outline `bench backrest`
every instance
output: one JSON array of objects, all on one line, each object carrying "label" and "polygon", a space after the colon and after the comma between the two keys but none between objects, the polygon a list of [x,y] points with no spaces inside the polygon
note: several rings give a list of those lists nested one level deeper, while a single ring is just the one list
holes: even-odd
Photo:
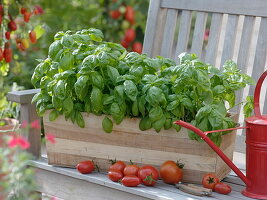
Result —
[{"label": "bench backrest", "polygon": [[[219,68],[227,60],[232,59],[236,61],[242,72],[252,76],[256,82],[265,69],[266,64],[267,34],[267,1],[265,0],[176,0],[150,0],[149,10],[145,35],[143,52],[152,57],[159,55],[175,59],[178,61],[177,55],[183,52],[188,51],[196,54],[206,62],[211,64]],[[262,111],[267,115],[266,80],[261,95]],[[253,96],[254,86],[241,91],[237,96],[237,102],[245,98],[248,94]],[[209,28],[209,34],[208,41],[204,41],[204,33]],[[235,110],[239,112],[240,107]],[[243,121],[242,116],[240,121]]]}]

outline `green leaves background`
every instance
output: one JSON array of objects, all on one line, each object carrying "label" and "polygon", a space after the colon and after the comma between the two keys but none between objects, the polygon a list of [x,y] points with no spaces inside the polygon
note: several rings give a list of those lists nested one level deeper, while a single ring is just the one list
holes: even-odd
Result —
[{"label": "green leaves background", "polygon": [[[70,31],[56,33],[54,42],[50,46],[47,59],[41,61],[31,78],[34,85],[41,88],[41,92],[32,99],[37,105],[37,110],[40,115],[44,114],[45,110],[51,110],[49,118],[54,121],[59,115],[64,115],[66,120],[70,119],[81,127],[85,126],[81,112],[93,113],[97,115],[107,114],[102,123],[103,129],[108,133],[112,132],[113,122],[119,125],[125,117],[141,117],[139,128],[144,131],[153,128],[158,132],[163,129],[168,129],[172,127],[178,131],[182,128],[172,123],[180,118],[195,125],[204,131],[234,127],[235,123],[228,117],[225,102],[228,102],[232,108],[235,104],[235,91],[244,87],[248,84],[253,84],[253,79],[241,73],[234,62],[228,61],[224,64],[222,72],[210,65],[199,60],[196,55],[184,53],[179,55],[180,63],[178,66],[173,60],[161,57],[152,58],[132,52],[128,52],[119,44],[103,41],[102,31],[92,28],[74,33]],[[222,132],[209,135],[216,144],[220,145]],[[196,134],[189,132],[189,138],[201,141]],[[251,111],[249,105],[246,114]]]}]

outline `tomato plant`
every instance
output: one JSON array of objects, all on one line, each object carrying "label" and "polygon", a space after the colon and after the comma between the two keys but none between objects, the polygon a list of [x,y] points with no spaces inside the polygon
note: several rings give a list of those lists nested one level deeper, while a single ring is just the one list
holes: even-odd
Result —
[{"label": "tomato plant", "polygon": [[137,176],[133,175],[126,175],[128,176],[124,176],[121,181],[122,185],[126,186],[127,187],[135,187],[139,185],[141,183],[139,178]]},{"label": "tomato plant", "polygon": [[147,186],[154,186],[157,181],[159,177],[159,173],[158,173],[157,169],[152,166],[148,165],[141,167],[138,172],[138,176],[141,180],[142,183]]},{"label": "tomato plant", "polygon": [[211,173],[207,173],[209,174],[204,175],[202,179],[202,184],[205,188],[214,189],[215,185],[220,182],[219,178],[215,175]]},{"label": "tomato plant", "polygon": [[114,164],[113,164],[109,167],[109,171],[117,170],[123,173],[124,169],[126,165],[123,161],[115,161]]},{"label": "tomato plant", "polygon": [[112,171],[108,171],[108,178],[113,181],[116,182],[117,182],[123,178],[123,174],[122,173],[120,170],[117,170],[113,169]]},{"label": "tomato plant", "polygon": [[217,183],[214,187],[214,191],[221,194],[225,194],[225,195],[230,193],[232,189],[231,188],[230,186],[224,183],[220,182],[221,183]]},{"label": "tomato plant", "polygon": [[79,172],[83,174],[87,174],[91,173],[94,169],[95,167],[93,162],[89,160],[87,161],[83,161],[77,164],[76,168]]},{"label": "tomato plant", "polygon": [[163,180],[166,183],[171,184],[175,184],[182,180],[183,174],[183,170],[182,172],[183,164],[182,166],[179,162],[175,163],[174,161],[167,161],[163,163],[160,168],[160,176]]}]

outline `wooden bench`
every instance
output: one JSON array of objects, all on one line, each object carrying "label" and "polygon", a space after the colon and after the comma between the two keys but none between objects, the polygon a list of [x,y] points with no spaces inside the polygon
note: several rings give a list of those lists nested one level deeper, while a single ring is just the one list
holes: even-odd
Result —
[{"label": "wooden bench", "polygon": [[[178,54],[187,51],[195,53],[205,61],[220,68],[221,64],[228,59],[232,59],[236,60],[243,73],[247,73],[257,80],[266,67],[267,31],[267,1],[265,0],[191,0],[150,0],[143,52],[151,56],[159,55],[176,59]],[[66,199],[147,199],[208,199],[206,198],[193,196],[182,192],[172,186],[160,183],[154,188],[150,188],[142,186],[135,188],[126,188],[117,183],[110,182],[104,174],[96,173],[88,175],[80,175],[76,170],[52,166],[48,165],[45,158],[40,158],[41,153],[41,143],[40,132],[31,129],[28,135],[31,146],[30,150],[36,158],[32,162],[37,171],[37,179],[39,187],[38,191]],[[21,120],[31,122],[39,118],[36,114],[35,107],[31,103],[31,98],[39,89],[8,93],[8,99],[21,104]],[[231,174],[224,180],[233,186],[233,191],[230,196],[215,194],[211,199],[248,199],[239,193],[245,186],[236,175]],[[244,136],[240,133],[237,140],[236,150],[243,152],[245,148]],[[249,94],[252,95],[255,87],[253,86],[238,93],[238,102]],[[261,103],[264,113],[267,113],[266,92],[266,83],[261,96]],[[210,27],[209,39],[206,46],[204,45],[204,33],[207,26],[207,21],[211,20]],[[239,163],[239,167],[244,168],[244,159],[239,160],[242,154],[236,153],[236,163]],[[192,44],[188,45],[190,35],[193,35]],[[235,111],[243,113],[239,106]],[[195,26],[192,32],[192,24]],[[242,116],[239,121],[243,121]]]}]

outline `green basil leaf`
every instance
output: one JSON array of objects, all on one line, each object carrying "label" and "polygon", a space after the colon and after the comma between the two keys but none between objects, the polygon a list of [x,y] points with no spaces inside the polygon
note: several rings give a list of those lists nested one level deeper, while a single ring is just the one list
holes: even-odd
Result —
[{"label": "green basil leaf", "polygon": [[152,123],[162,118],[163,114],[163,112],[161,108],[162,107],[156,106],[158,107],[154,107],[150,110],[149,111],[149,118]]},{"label": "green basil leaf", "polygon": [[65,99],[65,91],[66,93],[65,88],[65,82],[63,80],[59,80],[55,86],[54,89],[54,95],[58,97],[58,98],[62,100]]},{"label": "green basil leaf", "polygon": [[113,67],[109,66],[107,66],[107,73],[109,77],[115,86],[117,79],[120,75],[117,69]]},{"label": "green basil leaf", "polygon": [[103,107],[103,101],[102,94],[101,90],[97,87],[93,86],[93,87],[90,98],[91,102],[91,106],[92,112],[97,114],[98,113],[101,111],[102,111]]},{"label": "green basil leaf", "polygon": [[55,110],[52,110],[49,114],[49,121],[53,121],[57,119],[56,118],[59,116],[59,112]]},{"label": "green basil leaf", "polygon": [[141,119],[139,123],[139,126],[140,130],[144,131],[150,129],[152,126],[152,124],[148,117],[145,117]]},{"label": "green basil leaf", "polygon": [[52,96],[52,103],[55,108],[56,109],[60,111],[62,108],[62,102],[58,97],[54,96]]},{"label": "green basil leaf", "polygon": [[132,107],[132,112],[133,116],[136,116],[136,118],[139,114],[138,105],[138,101],[137,100],[133,102]]},{"label": "green basil leaf", "polygon": [[138,92],[137,88],[133,81],[129,80],[126,80],[124,83],[124,89],[125,93],[129,99],[133,100],[131,101],[136,101],[136,99]]},{"label": "green basil leaf", "polygon": [[91,78],[92,84],[102,90],[103,90],[104,86],[104,80],[103,78],[98,72],[94,71],[91,73]]},{"label": "green basil leaf", "polygon": [[81,113],[77,111],[76,112],[75,117],[75,121],[78,125],[80,128],[84,128],[85,126],[84,118],[83,117]]},{"label": "green basil leaf", "polygon": [[51,44],[49,48],[48,54],[51,59],[54,59],[59,51],[64,47],[61,45],[61,41],[59,40],[57,40]]},{"label": "green basil leaf", "polygon": [[111,133],[113,129],[113,123],[106,115],[102,122],[102,126],[103,130],[107,133]]},{"label": "green basil leaf", "polygon": [[74,85],[75,92],[78,98],[82,101],[83,101],[86,96],[88,92],[89,84],[88,86],[89,77],[84,75],[79,77]]},{"label": "green basil leaf", "polygon": [[66,35],[62,36],[61,40],[61,44],[65,47],[67,48],[71,48],[74,44],[75,42],[71,35]]},{"label": "green basil leaf", "polygon": [[146,101],[152,106],[158,106],[159,104],[160,98],[161,100],[162,90],[160,88],[153,86],[150,88],[149,89],[146,96]]},{"label": "green basil leaf", "polygon": [[164,115],[162,115],[161,119],[158,120],[153,123],[153,128],[157,131],[155,132],[160,132],[161,129],[164,125],[166,120],[166,116]]},{"label": "green basil leaf", "polygon": [[146,110],[145,106],[146,100],[145,101],[145,96],[141,96],[138,100],[138,109],[144,118],[145,116],[145,110]]},{"label": "green basil leaf", "polygon": [[66,114],[68,115],[72,112],[73,108],[73,102],[71,98],[72,97],[67,97],[63,102],[63,109],[65,113]]},{"label": "green basil leaf", "polygon": [[70,53],[66,53],[62,58],[59,64],[59,70],[62,72],[68,70],[69,70],[74,67],[74,56]]}]

